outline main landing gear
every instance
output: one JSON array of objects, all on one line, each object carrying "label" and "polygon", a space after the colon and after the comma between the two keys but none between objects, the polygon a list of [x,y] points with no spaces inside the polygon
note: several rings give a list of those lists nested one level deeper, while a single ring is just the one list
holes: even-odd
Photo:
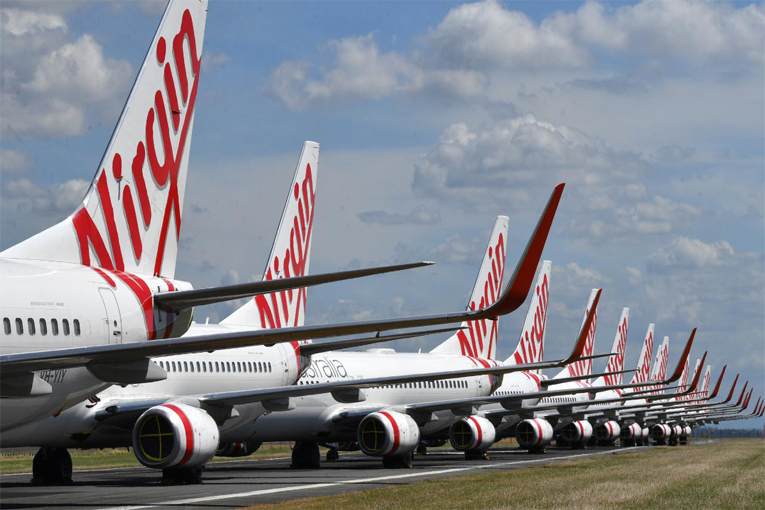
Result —
[{"label": "main landing gear", "polygon": [[55,485],[72,483],[72,462],[71,457],[66,449],[62,448],[41,448],[34,457],[33,462],[33,473],[32,484],[48,484]]},{"label": "main landing gear", "polygon": [[293,469],[316,469],[320,468],[321,461],[318,443],[314,442],[296,442],[292,452],[292,462],[290,466]]},{"label": "main landing gear", "polygon": [[162,484],[167,485],[196,484],[202,483],[202,475],[204,470],[204,466],[193,467],[173,468],[163,469]]},{"label": "main landing gear", "polygon": [[408,453],[404,455],[388,456],[383,456],[383,467],[386,469],[408,469],[412,467],[412,453]]}]

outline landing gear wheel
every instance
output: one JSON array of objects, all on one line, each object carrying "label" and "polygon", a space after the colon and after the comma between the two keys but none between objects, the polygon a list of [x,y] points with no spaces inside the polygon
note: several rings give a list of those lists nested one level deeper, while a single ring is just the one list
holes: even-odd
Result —
[{"label": "landing gear wheel", "polygon": [[490,460],[490,458],[487,451],[483,451],[481,452],[465,452],[465,456],[466,460]]},{"label": "landing gear wheel", "polygon": [[296,442],[292,452],[292,462],[290,466],[293,469],[319,469],[321,464],[320,454],[318,444],[315,442]]},{"label": "landing gear wheel", "polygon": [[197,467],[173,468],[163,469],[162,484],[168,485],[191,484],[198,484],[202,483],[202,474],[204,470],[204,466]]},{"label": "landing gear wheel", "polygon": [[408,452],[408,454],[396,456],[383,456],[383,467],[386,469],[408,469],[412,467],[412,454]]},{"label": "landing gear wheel", "polygon": [[326,457],[326,461],[329,462],[335,462],[339,460],[339,453],[337,449],[335,448],[330,448],[327,452]]},{"label": "landing gear wheel", "polygon": [[50,484],[55,485],[72,483],[72,460],[67,450],[63,448],[41,448],[34,457],[33,462],[33,484]]},{"label": "landing gear wheel", "polygon": [[427,446],[424,444],[419,444],[416,450],[416,453],[419,455],[427,455]]}]

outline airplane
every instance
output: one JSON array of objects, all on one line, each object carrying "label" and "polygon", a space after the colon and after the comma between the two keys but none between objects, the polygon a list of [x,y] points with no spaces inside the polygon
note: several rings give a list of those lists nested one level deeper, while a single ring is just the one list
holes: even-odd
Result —
[{"label": "airplane", "polygon": [[[175,278],[175,267],[206,16],[207,1],[170,0],[82,206],[64,221],[0,253],[0,316],[3,320],[0,360],[0,430],[5,431],[50,415],[84,400],[111,384],[135,384],[164,380],[168,373],[151,358],[254,345],[263,345],[458,323],[467,320],[482,320],[511,312],[521,306],[531,285],[564,185],[556,186],[511,283],[495,306],[455,313],[339,324],[225,332],[188,336],[194,306],[271,292],[287,292],[317,284],[421,266],[425,263],[303,277],[296,272],[302,263],[298,252],[291,253],[297,266],[267,281],[208,289],[192,289],[189,283]],[[303,222],[296,226],[296,236],[306,236]]]},{"label": "airplane", "polygon": [[[279,345],[257,349],[245,348],[169,357],[154,361],[169,372],[166,380],[121,388],[113,387],[61,414],[6,433],[0,439],[0,446],[41,446],[33,472],[34,479],[57,483],[71,479],[71,461],[65,448],[111,447],[133,445],[138,459],[149,467],[162,468],[164,479],[179,482],[201,481],[202,468],[213,454],[244,453],[233,446],[244,442],[244,451],[254,451],[247,425],[268,413],[294,415],[278,412],[293,410],[301,399],[289,398],[322,393],[333,402],[364,401],[364,387],[372,387],[366,392],[409,396],[412,392],[399,389],[428,388],[439,391],[424,391],[422,399],[431,399],[445,392],[488,393],[504,373],[554,366],[560,362],[541,362],[541,358],[509,367],[499,367],[492,359],[496,350],[497,328],[490,319],[462,325],[443,345],[451,345],[452,352],[415,357],[400,355],[395,360],[382,349],[369,353],[347,353],[351,360],[340,361],[344,353],[325,351],[330,342],[302,344],[293,349]],[[305,293],[259,295],[245,304],[218,325],[193,324],[191,334],[228,328],[278,327],[279,318],[295,317],[299,327],[305,315]],[[504,275],[508,217],[500,216],[495,225],[471,300],[470,309],[482,308],[498,299]],[[278,265],[279,248],[289,241],[287,226],[293,223],[289,208],[294,203],[288,199],[266,270],[266,276]],[[170,439],[183,436],[184,424],[181,414],[202,431],[189,451]],[[159,432],[149,433],[159,426],[171,429],[165,454],[148,454]],[[421,335],[417,331],[358,341],[354,345]],[[304,150],[291,187],[305,179]],[[315,381],[317,374],[328,372],[345,376],[333,379],[333,384]],[[300,462],[301,449],[298,445],[295,463]],[[348,378],[347,373],[358,370],[359,376]],[[380,367],[370,373],[368,366]],[[191,451],[189,459],[180,454]],[[300,386],[291,386],[301,377]],[[345,346],[341,340],[333,345]]]},{"label": "airplane", "polygon": [[[85,199],[72,215],[52,227],[0,253],[0,316],[3,322],[0,359],[1,431],[6,430],[54,413],[93,394],[109,383],[151,382],[166,377],[164,370],[144,357],[125,359],[115,355],[97,356],[97,346],[117,346],[154,341],[147,353],[156,350],[160,340],[179,338],[189,330],[194,306],[281,290],[287,292],[307,286],[381,273],[377,270],[301,278],[305,262],[299,250],[292,253],[292,261],[274,281],[193,291],[190,283],[175,278],[175,268],[206,17],[206,2],[173,1],[168,6]],[[65,365],[44,357],[44,350],[76,347],[76,357],[93,353],[93,357]],[[312,189],[304,188],[296,199],[302,205],[310,225],[313,219]],[[299,249],[310,234],[302,223],[296,231]]]}]

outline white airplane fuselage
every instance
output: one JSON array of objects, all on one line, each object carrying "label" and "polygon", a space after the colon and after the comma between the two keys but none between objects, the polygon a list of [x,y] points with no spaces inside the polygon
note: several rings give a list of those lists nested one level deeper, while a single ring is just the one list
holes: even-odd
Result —
[{"label": "white airplane fuselage", "polygon": [[[174,314],[154,309],[151,295],[176,289],[187,290],[193,287],[187,282],[162,278],[141,276],[89,267],[78,264],[0,258],[0,319],[3,323],[0,332],[0,354],[8,354],[143,341],[180,336],[189,328],[190,314]],[[0,399],[0,431],[4,432],[39,418],[54,414],[103,390],[109,385],[94,376],[85,368],[43,370],[36,374],[51,386],[51,394],[30,397],[8,397]]]}]

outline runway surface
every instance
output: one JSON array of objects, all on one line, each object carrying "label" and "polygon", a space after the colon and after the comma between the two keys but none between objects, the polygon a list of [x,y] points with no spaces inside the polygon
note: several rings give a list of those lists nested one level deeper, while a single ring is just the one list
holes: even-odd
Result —
[{"label": "runway surface", "polygon": [[492,450],[490,461],[466,461],[463,455],[453,452],[431,452],[424,456],[415,456],[413,469],[393,470],[382,469],[381,461],[358,453],[341,455],[340,461],[332,463],[323,462],[320,470],[291,470],[289,458],[235,461],[211,464],[204,472],[204,484],[177,486],[160,485],[160,473],[146,468],[129,468],[83,471],[74,472],[74,483],[64,486],[33,486],[29,484],[30,474],[0,476],[0,507],[9,509],[28,508],[125,508],[136,509],[175,506],[195,508],[232,508],[316,496],[407,484],[424,480],[522,468],[572,459],[639,451],[650,447],[622,449],[608,447],[573,450],[550,448],[545,455],[531,455],[516,449]]}]

